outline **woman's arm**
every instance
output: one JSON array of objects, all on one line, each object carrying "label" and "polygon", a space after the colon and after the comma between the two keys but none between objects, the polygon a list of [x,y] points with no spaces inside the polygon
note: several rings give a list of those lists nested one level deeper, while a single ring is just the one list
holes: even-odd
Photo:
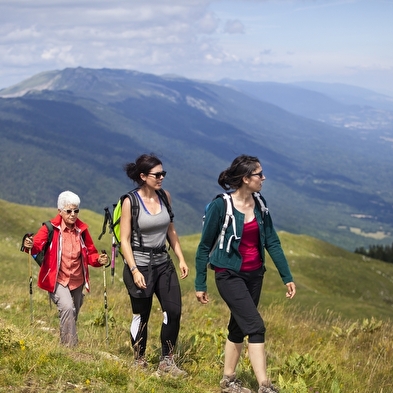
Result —
[{"label": "woman's arm", "polygon": [[225,214],[225,203],[222,198],[216,198],[210,205],[206,213],[200,241],[197,249],[195,263],[196,271],[195,286],[195,290],[201,293],[200,296],[207,291],[206,278],[207,280],[207,266],[209,262],[209,255],[216,241],[221,229],[223,222],[222,215]]},{"label": "woman's arm", "polygon": [[[189,272],[189,269],[184,258],[184,256],[181,247],[179,238],[176,231],[175,226],[173,222],[171,222],[168,227],[167,234],[169,241],[170,245],[179,261],[179,268],[181,273],[180,277],[183,279],[187,277]],[[165,192],[167,195],[169,203],[171,204],[171,198],[169,192],[165,190]]]},{"label": "woman's arm", "polygon": [[131,202],[129,197],[126,197],[123,202],[122,207],[120,222],[120,236],[121,248],[125,261],[130,269],[132,274],[135,285],[141,288],[146,288],[146,283],[143,275],[139,271],[136,264],[133,254],[131,243],[132,230],[131,223]]},{"label": "woman's arm", "polygon": [[98,253],[88,229],[86,229],[82,234],[84,241],[86,247],[88,252],[88,264],[94,267],[100,267],[107,264],[108,262],[108,257],[105,253],[100,254]]}]

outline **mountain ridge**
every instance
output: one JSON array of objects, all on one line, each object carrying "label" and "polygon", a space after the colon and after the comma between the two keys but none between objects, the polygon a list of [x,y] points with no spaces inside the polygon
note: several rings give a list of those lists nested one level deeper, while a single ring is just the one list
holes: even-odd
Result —
[{"label": "mountain ridge", "polygon": [[[0,190],[0,198],[22,203],[52,206],[59,191],[70,187],[82,196],[82,202],[96,212],[117,201],[118,196],[132,188],[121,167],[141,153],[153,152],[160,156],[168,173],[164,185],[172,194],[177,225],[181,233],[195,233],[200,230],[202,212],[206,203],[220,191],[217,182],[218,173],[225,169],[236,155],[244,153],[259,156],[267,176],[263,190],[278,227],[290,232],[317,234],[322,239],[349,249],[368,244],[363,242],[377,232],[383,232],[382,241],[389,242],[393,231],[392,183],[388,171],[392,164],[389,141],[350,129],[337,127],[293,114],[273,104],[216,83],[206,83],[179,77],[164,77],[127,70],[96,70],[80,68],[37,75],[36,86],[47,86],[52,79],[52,90],[34,91],[34,77],[14,87],[0,91],[0,122],[2,183],[5,187]],[[29,185],[33,182],[40,185],[40,193]],[[389,134],[379,130],[377,134],[389,138]],[[17,95],[19,90],[24,95],[9,97],[10,92]],[[362,172],[357,168],[368,167]]]}]

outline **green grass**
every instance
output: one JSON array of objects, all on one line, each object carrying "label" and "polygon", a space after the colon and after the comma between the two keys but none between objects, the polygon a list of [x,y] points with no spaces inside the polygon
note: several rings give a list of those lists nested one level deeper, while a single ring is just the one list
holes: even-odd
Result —
[{"label": "green grass", "polygon": [[[55,305],[50,306],[47,293],[35,286],[39,267],[33,264],[33,323],[30,323],[30,308],[28,255],[19,251],[21,239],[25,232],[35,232],[41,223],[56,213],[56,209],[44,209],[13,204],[0,200],[1,223],[0,238],[0,392],[136,392],[141,393],[174,392],[219,393],[218,382],[221,377],[228,311],[215,288],[213,274],[208,274],[208,289],[211,300],[205,307],[197,303],[193,289],[194,271],[194,257],[199,235],[182,237],[182,246],[191,270],[190,276],[181,282],[183,295],[183,317],[177,350],[178,362],[190,375],[184,380],[158,379],[152,375],[157,365],[160,353],[159,332],[162,317],[158,303],[155,299],[149,329],[147,357],[151,366],[147,373],[133,369],[129,337],[131,314],[129,299],[122,280],[122,265],[118,259],[113,284],[110,275],[110,268],[106,270],[109,315],[108,342],[106,338],[103,289],[103,270],[91,268],[92,291],[86,295],[78,323],[79,347],[71,350],[59,345],[59,324]],[[393,299],[393,265],[368,259],[307,236],[279,233],[297,285],[298,293],[292,301],[285,300],[285,290],[271,261],[267,261],[268,266],[260,308],[267,326],[267,347],[269,375],[284,393],[387,393],[393,391],[393,375],[391,368],[393,357],[393,332],[391,319]],[[255,392],[257,386],[245,348],[238,370],[238,376]],[[81,210],[81,218],[89,223],[93,237],[97,239],[102,227],[102,217],[95,213]],[[111,238],[107,233],[100,242],[96,242],[97,247],[110,250]]]}]

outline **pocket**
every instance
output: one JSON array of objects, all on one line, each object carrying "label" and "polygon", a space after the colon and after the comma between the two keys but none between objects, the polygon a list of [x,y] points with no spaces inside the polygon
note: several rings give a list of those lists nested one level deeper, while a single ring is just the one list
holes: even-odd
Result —
[{"label": "pocket", "polygon": [[130,296],[137,298],[145,298],[153,296],[153,291],[154,287],[152,277],[147,276],[151,275],[151,269],[149,269],[146,267],[138,267],[139,272],[144,275],[147,288],[145,289],[141,289],[134,283],[133,276],[129,269],[128,265],[124,265],[123,276],[123,280]]},{"label": "pocket", "polygon": [[56,293],[57,285],[58,285],[60,284],[56,284],[55,291],[53,293],[49,293],[49,295],[55,305],[57,305],[58,302],[60,298]]},{"label": "pocket", "polygon": [[51,269],[49,268],[47,272],[43,277],[41,281],[42,282],[44,282],[46,280],[50,273]]}]

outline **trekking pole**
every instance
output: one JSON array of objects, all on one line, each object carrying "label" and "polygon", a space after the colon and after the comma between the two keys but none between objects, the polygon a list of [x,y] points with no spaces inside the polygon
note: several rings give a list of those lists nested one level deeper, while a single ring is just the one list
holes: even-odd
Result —
[{"label": "trekking pole", "polygon": [[111,263],[111,282],[113,286],[114,280],[115,268],[116,252],[117,242],[116,244],[116,239],[113,228],[113,219],[112,219],[115,207],[118,205],[114,204],[113,205],[113,210],[111,218],[110,216],[109,228],[110,226],[110,231],[112,234],[112,244]]},{"label": "trekking pole", "polygon": [[[29,285],[30,305],[30,322],[32,325],[33,321],[33,291],[32,270],[32,260],[31,247],[28,252],[27,258],[28,258],[29,279]],[[21,246],[20,251],[24,252],[26,247],[24,245],[26,238],[29,238],[33,236],[33,233],[26,233],[23,237]]]},{"label": "trekking pole", "polygon": [[[108,311],[107,292],[106,273],[106,267],[110,266],[109,265],[109,263],[105,266],[103,266],[103,273],[104,293],[104,303],[105,321],[106,341],[106,345],[108,345],[109,338],[108,333]],[[100,251],[104,254],[106,254],[106,251],[104,250]]]},{"label": "trekking pole", "polygon": [[32,260],[31,249],[29,249],[28,257],[29,273],[29,284],[30,304],[30,322],[32,325],[33,321],[33,289],[32,270]]},{"label": "trekking pole", "polygon": [[[105,211],[103,224],[102,231],[98,238],[100,240],[102,237],[106,232],[106,228],[108,225],[109,229],[109,233],[113,233],[113,222],[111,213],[110,212],[108,207],[105,207],[104,210]],[[114,281],[115,268],[116,250],[116,239],[114,235],[115,234],[113,234],[112,239],[111,260],[110,265],[111,263],[111,267],[112,285]],[[116,206],[114,203],[113,208],[113,210]]]},{"label": "trekking pole", "polygon": [[111,259],[111,282],[113,286],[114,280],[115,267],[116,251],[116,245],[115,236],[112,236],[112,242]]},{"label": "trekking pole", "polygon": [[[108,207],[105,207],[104,210],[104,220],[103,224],[102,231],[98,238],[100,240],[102,237],[106,232],[106,229],[108,225],[109,231],[109,233],[111,233],[112,223],[112,219],[111,214]],[[114,259],[113,252],[113,239],[112,241],[112,254],[111,259],[112,257],[112,264],[114,270],[114,266],[113,257]],[[113,269],[113,273],[114,275],[114,271]]]}]

